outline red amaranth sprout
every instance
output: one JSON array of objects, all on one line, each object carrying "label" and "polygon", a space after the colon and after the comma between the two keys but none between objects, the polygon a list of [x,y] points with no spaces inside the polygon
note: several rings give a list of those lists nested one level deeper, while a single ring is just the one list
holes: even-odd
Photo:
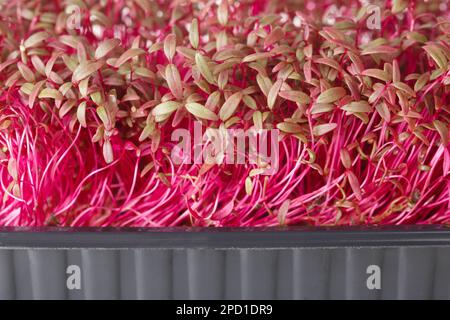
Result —
[{"label": "red amaranth sprout", "polygon": [[[132,226],[155,227],[189,225],[202,226],[348,225],[361,224],[445,224],[450,223],[449,85],[450,81],[449,10],[447,1],[329,1],[325,0],[303,1],[93,1],[26,1],[12,0],[0,5],[0,142],[0,226]],[[170,154],[177,142],[171,141],[171,133],[179,127],[193,133],[194,121],[201,121],[204,127],[226,129],[280,129],[279,168],[273,175],[261,175],[262,164],[175,164]],[[379,19],[379,30],[369,24]]]}]

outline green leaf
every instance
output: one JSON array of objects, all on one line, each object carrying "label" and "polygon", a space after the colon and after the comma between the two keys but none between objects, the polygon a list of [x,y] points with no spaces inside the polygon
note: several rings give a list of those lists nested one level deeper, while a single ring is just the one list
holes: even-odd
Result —
[{"label": "green leaf", "polygon": [[205,79],[207,81],[211,84],[215,84],[215,79],[212,72],[209,67],[207,61],[203,55],[198,52],[195,54],[195,58],[196,64],[201,74]]},{"label": "green leaf", "polygon": [[335,87],[327,90],[321,93],[317,98],[316,102],[319,103],[332,103],[340,99],[346,95],[346,91],[344,88],[340,87]]}]

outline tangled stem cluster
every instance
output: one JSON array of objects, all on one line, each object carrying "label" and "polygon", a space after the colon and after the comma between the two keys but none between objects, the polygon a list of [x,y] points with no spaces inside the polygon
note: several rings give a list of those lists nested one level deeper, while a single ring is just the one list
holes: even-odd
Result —
[{"label": "tangled stem cluster", "polygon": [[[450,82],[449,10],[446,1],[346,1],[308,0],[300,1],[66,0],[0,0],[0,226],[131,226],[154,227],[189,225],[202,226],[346,225],[363,224],[444,224],[450,222],[449,86]],[[195,120],[210,128],[279,129],[279,169],[272,175],[261,175],[262,164],[175,164],[170,154],[175,145],[170,136],[177,127],[192,131]],[[368,24],[379,18],[379,29]]]}]

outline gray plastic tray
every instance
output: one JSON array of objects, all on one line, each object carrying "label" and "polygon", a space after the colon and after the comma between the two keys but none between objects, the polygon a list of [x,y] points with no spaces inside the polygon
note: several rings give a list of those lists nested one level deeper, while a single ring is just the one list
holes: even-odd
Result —
[{"label": "gray plastic tray", "polygon": [[48,228],[34,229],[0,228],[0,299],[450,299],[450,229],[442,227],[403,227],[399,228],[325,228],[211,229],[60,229]]}]

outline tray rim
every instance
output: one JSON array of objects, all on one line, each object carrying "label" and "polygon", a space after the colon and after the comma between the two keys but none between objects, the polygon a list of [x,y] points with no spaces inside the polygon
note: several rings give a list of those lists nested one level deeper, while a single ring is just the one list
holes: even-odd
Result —
[{"label": "tray rim", "polygon": [[156,249],[197,249],[201,248],[230,249],[250,248],[259,249],[303,248],[321,248],[370,247],[387,247],[410,246],[418,247],[435,246],[450,246],[450,227],[442,225],[405,225],[401,226],[366,226],[344,227],[268,227],[246,228],[212,228],[190,227],[158,228],[93,228],[89,227],[75,228],[47,227],[0,227],[0,248],[7,249],[21,248],[76,249],[90,248],[109,249],[143,248]]}]

